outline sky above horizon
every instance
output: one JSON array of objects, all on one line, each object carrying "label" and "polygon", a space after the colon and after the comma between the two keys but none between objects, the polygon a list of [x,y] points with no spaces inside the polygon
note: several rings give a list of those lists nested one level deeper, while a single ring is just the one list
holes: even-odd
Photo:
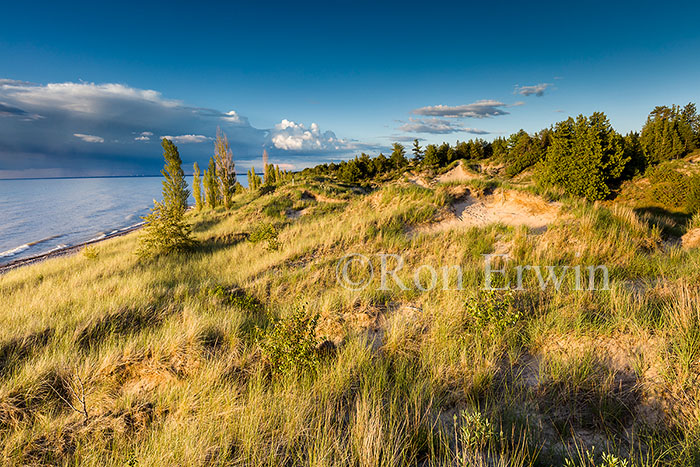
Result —
[{"label": "sky above horizon", "polygon": [[429,143],[506,136],[522,128],[531,133],[571,116],[603,110],[620,133],[640,129],[652,107],[700,101],[700,5],[695,2],[587,2],[574,5],[547,1],[525,6],[516,2],[443,4],[405,1],[376,3],[362,0],[327,2],[229,2],[216,5],[205,2],[121,2],[117,5],[74,2],[69,6],[53,2],[3,4],[0,22],[0,178],[157,174],[162,165],[161,137],[170,137],[178,146],[188,174],[194,161],[206,166],[218,125],[228,134],[239,173],[254,165],[259,171],[262,148],[268,149],[271,161],[291,169],[345,159],[364,152],[374,155],[387,151],[393,141]]}]

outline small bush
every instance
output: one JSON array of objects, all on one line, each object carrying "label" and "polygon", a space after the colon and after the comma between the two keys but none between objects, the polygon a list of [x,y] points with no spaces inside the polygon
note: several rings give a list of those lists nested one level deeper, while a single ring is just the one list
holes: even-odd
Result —
[{"label": "small bush", "polygon": [[251,313],[258,313],[264,311],[264,305],[255,297],[247,293],[242,289],[238,288],[228,288],[218,284],[217,286],[207,289],[207,294],[212,297],[214,297],[227,305],[229,305]]},{"label": "small bush", "polygon": [[261,223],[250,233],[248,240],[253,243],[267,242],[266,249],[271,251],[279,249],[280,244],[278,240],[278,232],[274,225],[267,223]]},{"label": "small bush", "polygon": [[456,429],[456,437],[462,450],[471,452],[485,449],[495,436],[495,431],[493,426],[489,419],[477,411],[473,412],[462,411],[460,419],[456,414],[453,419]]},{"label": "small bush", "polygon": [[490,291],[480,296],[475,300],[467,301],[466,308],[467,326],[482,329],[488,327],[494,327],[496,331],[501,332],[509,328],[517,323],[521,316],[520,312],[514,308],[514,300],[511,291],[500,295],[495,291]]},{"label": "small bush", "polygon": [[596,462],[595,447],[593,447],[589,450],[587,450],[583,453],[578,454],[578,460],[574,460],[570,458],[565,460],[565,467],[631,467],[635,464],[630,464],[629,460],[619,458],[618,456],[608,453],[603,453],[600,457],[600,462]]},{"label": "small bush", "polygon": [[316,330],[318,318],[317,314],[309,315],[304,307],[297,307],[290,316],[280,320],[269,329],[264,331],[258,330],[258,341],[263,354],[273,372],[279,374],[289,374],[294,372],[315,371],[319,363],[319,356],[316,350]]},{"label": "small bush", "polygon": [[83,250],[82,251],[83,256],[86,258],[90,260],[94,260],[98,258],[99,252],[96,247],[90,246],[85,246]]}]

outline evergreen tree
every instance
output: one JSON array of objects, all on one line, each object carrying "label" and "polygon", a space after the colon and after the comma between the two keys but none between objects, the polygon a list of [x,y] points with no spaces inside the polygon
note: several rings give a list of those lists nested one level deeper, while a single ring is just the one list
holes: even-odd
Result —
[{"label": "evergreen tree", "polygon": [[589,200],[605,199],[610,194],[610,185],[619,179],[629,159],[625,156],[622,137],[613,130],[606,116],[601,113],[595,113],[590,117],[580,116],[575,120],[571,118],[557,124],[552,135],[552,142],[547,150],[540,176],[540,181],[562,187],[569,194],[585,197]]},{"label": "evergreen tree", "polygon": [[414,159],[419,162],[422,160],[423,156],[423,151],[419,143],[419,139],[414,139],[413,144],[412,152],[414,156]]},{"label": "evergreen tree", "polygon": [[203,201],[201,183],[201,171],[196,161],[193,166],[193,195],[195,199],[195,206],[198,211],[202,210],[203,205]]},{"label": "evergreen tree", "polygon": [[666,160],[683,157],[698,146],[698,126],[700,122],[694,104],[690,103],[682,109],[675,105],[670,107],[664,106],[657,106],[650,114],[642,130],[640,141],[646,161],[650,164],[656,164]]},{"label": "evergreen tree", "polygon": [[189,249],[194,243],[191,234],[191,228],[185,221],[184,217],[187,207],[187,200],[189,193],[181,166],[182,162],[176,146],[169,140],[163,138],[162,143],[165,165],[162,173],[165,179],[162,183],[163,187],[162,192],[163,198],[162,202],[154,201],[154,207],[148,215],[143,218],[145,222],[144,233],[140,239],[140,244],[137,254],[142,257],[146,257]]},{"label": "evergreen tree", "polygon": [[216,176],[219,190],[219,196],[226,209],[230,209],[235,189],[236,178],[232,152],[226,135],[218,127],[215,145]]},{"label": "evergreen tree", "polygon": [[394,169],[401,169],[406,166],[408,162],[405,156],[405,150],[404,146],[397,142],[393,144],[393,149],[392,153],[390,157],[390,162]]}]

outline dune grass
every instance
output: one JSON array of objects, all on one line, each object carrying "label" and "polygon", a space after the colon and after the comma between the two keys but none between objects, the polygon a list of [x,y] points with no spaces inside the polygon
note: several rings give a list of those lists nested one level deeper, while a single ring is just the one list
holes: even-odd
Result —
[{"label": "dune grass", "polygon": [[[412,228],[430,222],[451,204],[448,187],[425,188],[397,183],[360,190],[326,180],[306,180],[265,193],[237,195],[232,212],[208,211],[188,215],[199,244],[193,251],[141,262],[135,255],[138,233],[100,243],[87,252],[11,271],[0,277],[0,451],[4,464],[115,465],[485,465],[605,465],[605,459],[626,459],[632,466],[697,465],[700,458],[700,367],[700,253],[664,243],[663,234],[650,218],[623,207],[564,202],[565,215],[540,235],[505,225],[417,234]],[[567,281],[559,292],[539,289],[536,277],[526,276],[524,291],[484,293],[482,254],[507,251],[516,264],[563,265],[607,264],[611,272],[610,291],[578,291]],[[336,262],[349,252],[401,254],[406,264],[397,277],[411,285],[417,265],[461,265],[463,290],[455,290],[458,278],[450,275],[451,290],[402,290],[392,282],[388,290],[380,290],[376,277],[363,291],[346,290],[336,280]],[[248,239],[263,224],[276,231],[276,249]],[[88,417],[77,410],[83,397]],[[290,209],[304,214],[290,219]]]}]

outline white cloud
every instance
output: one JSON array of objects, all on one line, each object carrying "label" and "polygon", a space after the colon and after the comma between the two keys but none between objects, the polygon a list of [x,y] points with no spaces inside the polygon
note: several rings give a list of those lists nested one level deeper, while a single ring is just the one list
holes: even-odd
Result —
[{"label": "white cloud", "polygon": [[0,83],[0,90],[20,105],[49,107],[88,114],[104,113],[110,113],[110,104],[117,101],[148,102],[167,107],[179,107],[182,103],[176,100],[164,99],[159,92],[152,90],[144,90],[133,88],[120,84],[111,83],[103,84],[66,82],[62,83],[49,83],[42,86],[19,82]]},{"label": "white cloud", "polygon": [[353,151],[367,147],[358,142],[337,138],[333,132],[320,130],[316,123],[308,127],[287,120],[270,129],[256,128],[250,125],[246,117],[233,110],[225,111],[189,106],[178,100],[167,98],[157,91],[132,88],[124,84],[66,83],[39,84],[0,78],[0,177],[17,174],[27,170],[39,171],[46,170],[59,176],[108,174],[112,175],[155,174],[162,168],[162,152],[148,141],[155,142],[159,135],[170,135],[174,142],[186,145],[182,153],[183,161],[188,164],[209,159],[212,147],[201,142],[210,141],[218,126],[227,134],[235,158],[240,161],[257,159],[264,145],[273,159],[303,167],[311,160],[320,160],[336,155],[348,155]]},{"label": "white cloud", "polygon": [[[243,121],[241,117],[235,110],[229,110],[231,111],[225,113],[222,117],[223,120],[232,123],[244,123],[244,119]],[[245,123],[247,123],[247,120],[245,120]]]},{"label": "white cloud", "polygon": [[338,139],[332,131],[321,132],[319,125],[313,122],[308,129],[303,124],[284,119],[280,123],[276,124],[270,131],[270,140],[275,148],[288,151],[310,151],[333,150],[349,150],[353,148],[353,145],[344,139]]},{"label": "white cloud", "polygon": [[508,107],[505,103],[494,100],[480,100],[471,104],[454,106],[440,105],[423,107],[412,111],[417,115],[454,118],[484,118],[510,114],[502,108]]},{"label": "white cloud", "polygon": [[162,136],[162,138],[168,139],[177,144],[200,143],[206,142],[211,140],[212,138],[202,135],[188,134],[183,135],[175,136]]},{"label": "white cloud", "polygon": [[153,137],[153,133],[149,131],[143,131],[138,136],[133,139],[136,141],[150,141],[151,137],[152,135]]},{"label": "white cloud", "polygon": [[548,88],[553,85],[550,83],[540,83],[536,85],[524,86],[516,86],[515,93],[527,96],[535,95],[535,96],[539,97],[543,96],[545,92]]},{"label": "white cloud", "polygon": [[85,134],[75,133],[72,135],[86,142],[91,143],[104,143],[104,138],[98,136]]},{"label": "white cloud", "polygon": [[418,119],[410,118],[408,122],[399,127],[398,130],[411,133],[420,133],[443,134],[457,133],[488,134],[488,131],[473,128],[465,127],[448,120],[435,118],[427,119]]}]

